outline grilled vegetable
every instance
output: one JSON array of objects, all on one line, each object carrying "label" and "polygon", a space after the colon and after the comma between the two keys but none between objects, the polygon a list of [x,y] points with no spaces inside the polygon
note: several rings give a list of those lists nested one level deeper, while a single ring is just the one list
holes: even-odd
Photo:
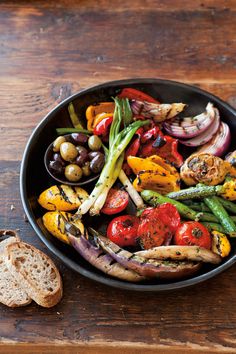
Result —
[{"label": "grilled vegetable", "polygon": [[139,224],[139,220],[136,216],[130,215],[123,215],[113,219],[109,224],[107,230],[107,237],[112,241],[118,245],[122,247],[131,246],[135,246],[136,244],[137,235]]},{"label": "grilled vegetable", "polygon": [[195,246],[203,247],[207,249],[211,249],[211,236],[207,228],[199,222],[195,221],[189,221],[181,224],[177,230],[174,236],[174,244],[178,245]]},{"label": "grilled vegetable", "polygon": [[127,207],[129,201],[129,197],[127,192],[125,191],[113,188],[111,188],[107,196],[106,201],[102,209],[101,210],[102,213],[109,215],[120,213],[122,211]]},{"label": "grilled vegetable", "polygon": [[223,181],[228,171],[229,167],[221,158],[212,155],[208,153],[197,153],[187,158],[181,168],[180,173],[181,179],[188,185],[194,185],[199,182],[203,183],[207,185],[217,185]]},{"label": "grilled vegetable", "polygon": [[220,197],[217,197],[217,198],[224,208],[228,211],[233,214],[236,214],[236,204],[230,201]]},{"label": "grilled vegetable", "polygon": [[149,259],[168,260],[176,260],[180,261],[183,260],[198,261],[215,264],[219,264],[221,261],[221,257],[217,254],[216,254],[209,250],[205,248],[197,246],[182,246],[170,245],[168,246],[161,246],[153,248],[148,250],[136,252],[135,255],[145,258]]},{"label": "grilled vegetable", "polygon": [[57,185],[59,186],[54,185],[49,188],[41,193],[38,200],[39,204],[44,208],[48,210],[52,210],[69,211],[74,210],[80,206],[82,202],[86,200],[88,196],[87,192],[83,189],[78,187],[73,188],[69,186],[65,185]]},{"label": "grilled vegetable", "polygon": [[224,198],[232,201],[236,200],[236,178],[227,178],[221,189],[219,194]]},{"label": "grilled vegetable", "polygon": [[222,205],[218,199],[214,196],[210,197],[204,198],[204,201],[209,208],[210,208],[212,212],[217,218],[223,227],[226,233],[230,235],[232,237],[236,237],[236,226],[233,221],[230,217],[227,212]]},{"label": "grilled vegetable", "polygon": [[182,112],[186,105],[182,103],[162,104],[153,103],[145,101],[133,100],[131,103],[131,108],[134,115],[140,115],[146,118],[151,118],[157,123],[170,119],[174,117],[181,112]]},{"label": "grilled vegetable", "polygon": [[149,249],[153,247],[162,245],[166,240],[171,239],[171,234],[170,230],[168,226],[160,217],[158,211],[158,207],[156,208],[148,208],[141,214],[140,221],[137,232],[138,241],[142,249]]},{"label": "grilled vegetable", "polygon": [[179,200],[187,200],[193,198],[203,198],[209,196],[215,195],[217,192],[217,187],[213,186],[206,186],[198,185],[198,186],[180,190],[175,192],[168,193],[167,196],[168,197],[172,199]]},{"label": "grilled vegetable", "polygon": [[203,213],[198,213],[190,208],[188,206],[181,203],[165,196],[163,196],[156,192],[149,190],[145,190],[141,192],[141,194],[142,198],[149,204],[153,206],[156,206],[165,203],[170,203],[174,205],[177,209],[181,216],[185,217],[185,218],[193,220],[197,220],[201,217]]},{"label": "grilled vegetable", "polygon": [[[173,192],[168,193],[166,196],[172,199],[179,200],[185,200],[185,202],[191,198],[196,199],[202,198],[215,195],[223,196],[220,199],[224,205],[227,205],[226,209],[230,211],[234,211],[236,214],[236,205],[229,200],[236,200],[236,178],[227,178],[223,185],[212,186],[208,186],[199,183],[197,186],[188,188]],[[193,208],[191,209],[204,211],[206,210],[201,203],[195,203],[191,202],[187,204]],[[229,199],[228,201],[222,198]]]},{"label": "grilled vegetable", "polygon": [[130,156],[126,159],[129,165],[135,174],[137,174],[137,177],[133,184],[137,191],[141,191],[144,189],[149,189],[157,191],[162,194],[166,194],[168,190],[169,191],[179,190],[179,176],[177,170],[173,175],[171,168],[167,169],[162,166],[154,161],[154,159],[146,159]]},{"label": "grilled vegetable", "polygon": [[64,212],[54,211],[53,211],[45,213],[42,219],[43,223],[46,228],[51,234],[59,239],[65,243],[69,243],[65,227],[65,221],[70,222],[70,223],[78,228],[83,235],[84,231],[84,227],[81,221],[79,220],[73,221],[73,214]]},{"label": "grilled vegetable", "polygon": [[164,125],[165,129],[169,134],[170,135],[179,138],[192,138],[201,134],[211,125],[215,118],[215,113],[214,109],[213,104],[209,102],[206,107],[206,111],[194,117],[176,118],[170,122],[165,122]]},{"label": "grilled vegetable", "polygon": [[[125,121],[124,112],[128,111],[128,109],[124,109],[124,103],[122,103],[117,99],[114,100],[116,105],[112,123],[110,128],[109,139],[109,149],[106,160],[105,164],[101,172],[99,179],[89,197],[80,207],[76,213],[78,217],[88,212],[98,198],[100,196],[104,193],[107,193],[112,186],[115,181],[113,179],[116,169],[117,161],[123,153],[123,152],[131,140],[138,128],[145,125],[149,123],[149,121],[137,121],[132,123],[127,127],[120,131],[121,123]],[[103,205],[102,203],[96,206],[96,213],[98,214]],[[128,105],[127,101],[124,102]],[[104,201],[104,198],[101,199]]]},{"label": "grilled vegetable", "polygon": [[68,104],[68,110],[72,124],[73,124],[74,128],[83,129],[84,127],[83,128],[83,123],[81,119],[80,120],[77,114],[76,114],[74,106],[72,102]]},{"label": "grilled vegetable", "polygon": [[221,226],[222,225],[214,222],[202,222],[201,220],[201,222],[209,231],[213,231],[224,232],[224,228]]},{"label": "grilled vegetable", "polygon": [[114,261],[113,257],[112,257],[101,249],[100,247],[92,245],[90,241],[86,239],[83,235],[77,237],[69,233],[68,234],[68,238],[71,244],[80,255],[92,265],[98,269],[111,276],[124,280],[132,282],[138,282],[146,279],[145,277],[140,275],[133,271],[124,267],[120,264]]},{"label": "grilled vegetable", "polygon": [[188,200],[182,200],[182,203],[186,204],[188,206],[192,209],[196,211],[206,212],[210,212],[210,209],[206,206],[204,202],[199,201],[195,201],[187,199]]},{"label": "grilled vegetable", "polygon": [[145,101],[159,104],[159,102],[152,97],[145,93],[139,90],[132,88],[128,88],[130,87],[122,89],[122,90],[118,96],[120,98],[127,98],[130,100],[134,100]]},{"label": "grilled vegetable", "polygon": [[222,122],[221,122],[219,130],[217,132],[212,138],[209,142],[202,146],[201,147],[198,151],[198,153],[208,153],[216,156],[220,156],[224,155],[227,151],[229,147],[231,139],[231,136],[229,127],[226,123]]},{"label": "grilled vegetable", "polygon": [[231,250],[231,246],[229,241],[226,235],[222,233],[217,231],[213,231],[212,234],[212,251],[217,254],[218,254],[223,258],[228,256]]},{"label": "grilled vegetable", "polygon": [[220,126],[220,118],[218,109],[214,108],[215,113],[215,117],[213,121],[210,125],[205,131],[193,138],[186,140],[180,140],[180,142],[184,145],[192,147],[200,146],[205,144],[211,140],[214,135],[215,134],[216,134]]},{"label": "grilled vegetable", "polygon": [[89,131],[93,131],[94,126],[94,122],[96,118],[97,115],[103,113],[111,113],[113,114],[115,107],[114,102],[102,102],[96,105],[90,105],[86,110],[87,128]]},{"label": "grilled vegetable", "polygon": [[92,229],[89,230],[95,237],[97,244],[103,248],[107,252],[111,255],[113,259],[114,259],[125,267],[133,270],[141,275],[148,277],[156,277],[166,279],[175,279],[186,276],[189,276],[195,273],[200,267],[200,263],[186,262],[162,261],[158,261],[141,257],[138,256],[121,248],[117,245],[105,237],[102,236]]}]

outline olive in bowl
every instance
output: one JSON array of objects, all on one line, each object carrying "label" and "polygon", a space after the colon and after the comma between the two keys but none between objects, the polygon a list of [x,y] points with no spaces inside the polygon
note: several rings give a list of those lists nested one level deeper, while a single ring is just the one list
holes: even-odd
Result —
[{"label": "olive in bowl", "polygon": [[45,167],[50,176],[59,182],[70,185],[83,185],[91,182],[97,179],[105,163],[105,156],[102,150],[102,142],[98,136],[88,136],[83,133],[73,133],[57,137],[49,146],[46,151],[44,158]]}]

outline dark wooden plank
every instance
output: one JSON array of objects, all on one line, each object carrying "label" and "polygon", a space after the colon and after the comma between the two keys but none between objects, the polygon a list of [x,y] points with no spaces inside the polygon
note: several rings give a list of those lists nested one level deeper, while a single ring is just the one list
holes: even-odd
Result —
[{"label": "dark wooden plank", "polygon": [[[100,9],[100,2],[96,2],[96,6],[87,7],[84,1],[84,6],[42,7],[36,5],[32,2],[30,6],[18,8],[15,4],[11,8],[3,6],[0,15],[0,23],[1,41],[1,59],[0,76],[6,76],[35,78],[35,76],[43,78],[59,77],[69,78],[77,76],[79,81],[82,78],[97,75],[103,80],[107,75],[111,76],[118,72],[120,77],[133,76],[155,76],[167,77],[180,80],[228,82],[236,81],[235,60],[236,49],[234,43],[234,36],[236,29],[236,11],[229,7],[207,8],[203,11],[191,10],[180,5],[170,12],[170,5],[164,13],[154,6],[150,6],[144,11],[138,7],[131,9],[124,7],[120,2],[116,7],[104,6]],[[156,2],[161,3],[164,8],[164,2]]]}]

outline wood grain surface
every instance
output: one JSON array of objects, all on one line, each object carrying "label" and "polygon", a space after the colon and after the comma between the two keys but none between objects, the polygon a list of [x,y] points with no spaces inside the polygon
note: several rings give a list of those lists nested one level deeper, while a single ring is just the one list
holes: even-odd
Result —
[{"label": "wood grain surface", "polygon": [[135,353],[236,353],[236,266],[213,279],[189,289],[163,294],[145,294],[114,289],[91,281],[73,272],[52,256],[35,234],[25,219],[19,193],[19,172],[21,159],[26,142],[37,123],[59,102],[80,89],[110,80],[137,77],[166,78],[194,84],[216,94],[236,108],[236,0],[212,0],[204,1],[172,0],[160,1],[143,0],[123,1],[89,0],[25,1],[0,1],[0,189],[0,227],[19,229],[22,239],[45,251],[54,259],[62,274],[64,285],[64,298],[54,309],[44,309],[32,304],[24,308],[10,309],[0,305],[0,353],[9,353]]}]

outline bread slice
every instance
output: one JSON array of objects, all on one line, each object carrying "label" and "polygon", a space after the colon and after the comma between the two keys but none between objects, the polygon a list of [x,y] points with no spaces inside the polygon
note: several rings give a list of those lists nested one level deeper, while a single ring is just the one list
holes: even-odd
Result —
[{"label": "bread slice", "polygon": [[12,243],[19,242],[19,238],[15,237],[10,237],[0,242],[0,302],[10,307],[16,307],[28,305],[31,301],[31,299],[23,289],[19,285],[15,278],[13,277],[6,264],[5,259],[5,255],[6,247]]},{"label": "bread slice", "polygon": [[25,290],[30,297],[38,304],[44,307],[51,307],[57,304],[60,300],[62,296],[62,282],[61,277],[55,265],[49,257],[42,252],[31,245],[23,242],[15,242],[8,245],[6,249],[6,263],[9,270],[14,277],[20,284],[23,290]]}]

